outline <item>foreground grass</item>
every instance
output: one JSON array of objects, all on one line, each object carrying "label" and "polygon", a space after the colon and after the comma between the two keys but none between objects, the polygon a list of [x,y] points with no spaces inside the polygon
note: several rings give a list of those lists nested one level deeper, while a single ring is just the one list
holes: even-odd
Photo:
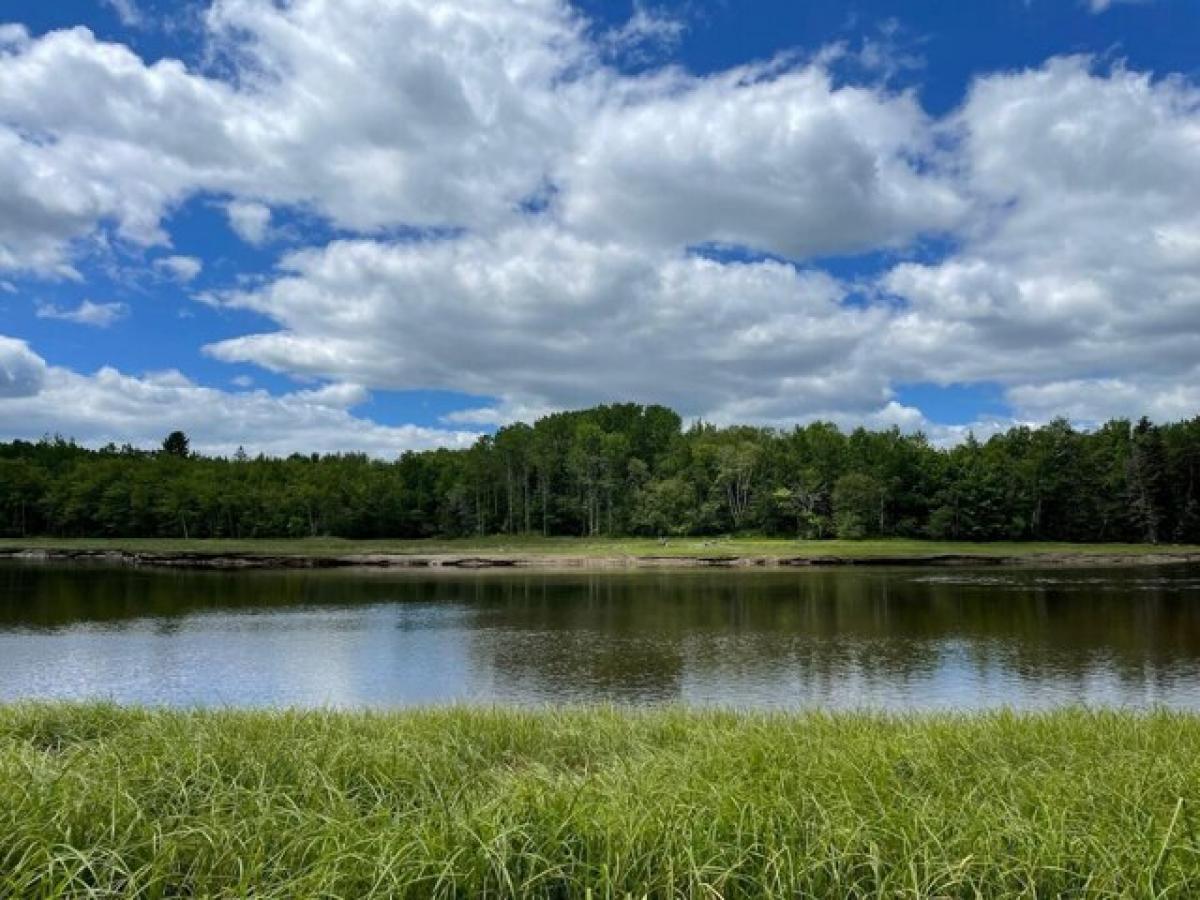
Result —
[{"label": "foreground grass", "polygon": [[740,715],[704,712],[587,710],[531,712],[452,709],[394,714],[163,712],[100,706],[0,707],[0,897],[765,897],[1184,897],[1200,895],[1200,717],[1073,711],[1027,716]]},{"label": "foreground grass", "polygon": [[1200,553],[1200,547],[1185,545],[1113,544],[1077,544],[1050,542],[1000,542],[978,543],[895,539],[806,541],[763,538],[673,538],[665,543],[654,539],[491,536],[478,538],[433,540],[379,540],[357,541],[332,538],[223,540],[55,538],[0,539],[0,548],[161,552],[242,553],[267,555],[336,556],[355,554],[516,554],[551,557],[722,557],[900,557],[949,554],[971,554],[989,556],[1137,556]]}]

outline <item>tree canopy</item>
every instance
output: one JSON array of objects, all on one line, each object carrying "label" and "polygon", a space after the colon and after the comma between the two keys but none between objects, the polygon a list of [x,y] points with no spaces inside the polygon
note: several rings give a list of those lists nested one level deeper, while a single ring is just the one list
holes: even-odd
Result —
[{"label": "tree canopy", "polygon": [[502,534],[663,536],[744,533],[810,538],[894,536],[981,540],[1200,542],[1200,418],[1173,424],[1114,420],[1093,431],[1077,430],[1061,418],[1040,428],[1018,427],[981,442],[972,438],[950,448],[935,447],[921,434],[856,429],[848,433],[821,421],[787,430],[696,423],[685,428],[679,415],[661,406],[617,404],[547,416],[532,424],[506,426],[467,449],[409,452],[390,462],[349,454],[219,458],[190,453],[187,435],[174,431],[156,452],[127,447],[85,448],[62,438],[0,443],[0,533],[7,536],[224,537],[340,536],[350,538],[412,538]]}]

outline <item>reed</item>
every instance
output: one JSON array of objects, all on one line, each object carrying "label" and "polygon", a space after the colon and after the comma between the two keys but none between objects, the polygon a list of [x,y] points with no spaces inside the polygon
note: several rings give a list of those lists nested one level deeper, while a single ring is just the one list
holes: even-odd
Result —
[{"label": "reed", "polygon": [[748,714],[670,709],[630,711],[609,708],[534,710],[456,708],[392,713],[315,711],[164,711],[107,706],[19,705],[0,708],[0,897],[546,897],[1192,897],[1200,895],[1200,716],[1073,710],[1015,715]]}]

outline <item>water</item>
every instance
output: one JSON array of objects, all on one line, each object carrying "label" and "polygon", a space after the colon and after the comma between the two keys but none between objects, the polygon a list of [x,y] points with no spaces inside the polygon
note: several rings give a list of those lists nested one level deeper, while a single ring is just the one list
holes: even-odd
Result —
[{"label": "water", "polygon": [[750,708],[978,709],[995,707],[1040,708],[1069,704],[1200,709],[1200,570],[1179,567],[1118,570],[1050,570],[844,569],[761,572],[583,573],[183,572],[0,563],[0,699],[99,699],[164,705],[393,707],[454,702],[520,704],[613,702],[625,704],[679,703]]}]

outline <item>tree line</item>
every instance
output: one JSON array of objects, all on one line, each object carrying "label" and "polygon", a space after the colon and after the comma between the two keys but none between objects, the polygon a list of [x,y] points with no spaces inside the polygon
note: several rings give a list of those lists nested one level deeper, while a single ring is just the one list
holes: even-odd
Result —
[{"label": "tree line", "polygon": [[1062,419],[944,448],[932,445],[924,435],[858,428],[848,433],[822,421],[786,430],[696,423],[685,428],[679,414],[662,406],[615,404],[547,416],[531,424],[507,425],[467,449],[408,452],[391,462],[356,454],[210,457],[191,453],[186,436],[176,431],[156,451],[110,446],[92,450],[60,438],[0,443],[0,535],[226,538],[332,536],[351,538],[409,538],[490,535],[658,536],[752,534],[807,538],[922,537],[949,540],[1009,540],[1200,542],[1200,418],[1171,424],[1114,420],[1093,431],[1078,430]]}]

